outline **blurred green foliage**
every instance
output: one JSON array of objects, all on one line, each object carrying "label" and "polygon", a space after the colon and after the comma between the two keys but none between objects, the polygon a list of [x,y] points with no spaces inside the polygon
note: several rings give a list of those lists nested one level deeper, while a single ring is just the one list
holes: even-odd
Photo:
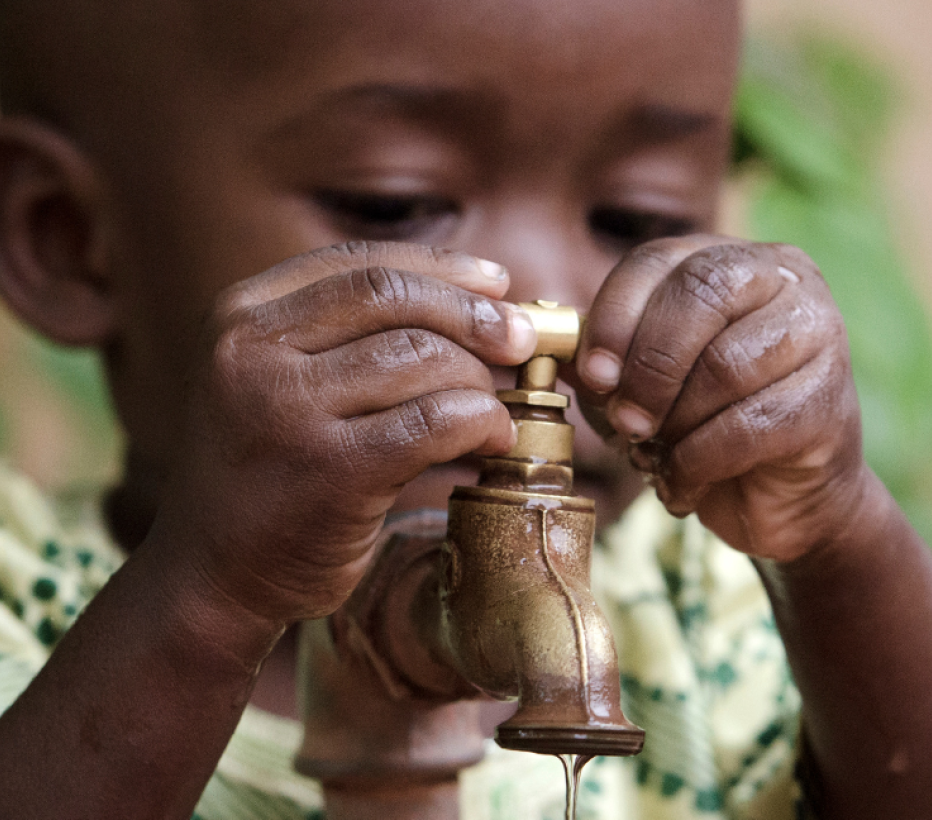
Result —
[{"label": "blurred green foliage", "polygon": [[[75,484],[94,484],[111,479],[121,444],[99,356],[94,351],[63,348],[20,326],[4,313],[0,318],[0,328],[5,356],[0,363],[0,457],[21,453],[25,439],[32,442],[26,447],[28,463],[37,443],[48,436],[47,426],[51,418],[57,427],[51,443],[43,446],[44,456],[39,471],[44,479],[59,489]],[[41,401],[51,412],[34,415],[35,401]],[[37,464],[25,463],[17,465],[32,473]],[[41,424],[46,429],[37,430],[35,424]]]},{"label": "blurred green foliage", "polygon": [[89,350],[64,348],[34,334],[30,334],[25,339],[24,352],[34,366],[54,383],[57,389],[70,403],[72,408],[78,415],[88,434],[100,440],[100,447],[110,441],[114,419],[100,359],[96,352]]},{"label": "blurred green foliage", "polygon": [[870,64],[855,50],[829,37],[805,36],[792,43],[752,42],[747,51],[745,69],[736,104],[735,172],[752,174],[749,226],[755,240],[788,242],[804,249],[820,267],[846,322],[855,377],[863,412],[865,451],[869,463],[897,498],[928,541],[932,535],[930,460],[932,453],[932,338],[927,310],[911,284],[902,256],[893,239],[878,165],[897,95],[885,72]]}]

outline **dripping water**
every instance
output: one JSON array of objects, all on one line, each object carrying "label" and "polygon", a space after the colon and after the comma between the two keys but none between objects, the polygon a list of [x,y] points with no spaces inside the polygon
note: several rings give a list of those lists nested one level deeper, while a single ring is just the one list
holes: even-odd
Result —
[{"label": "dripping water", "polygon": [[576,820],[576,810],[578,790],[581,772],[584,766],[592,759],[593,755],[559,754],[555,756],[560,760],[564,770],[566,781],[566,807],[565,820]]}]

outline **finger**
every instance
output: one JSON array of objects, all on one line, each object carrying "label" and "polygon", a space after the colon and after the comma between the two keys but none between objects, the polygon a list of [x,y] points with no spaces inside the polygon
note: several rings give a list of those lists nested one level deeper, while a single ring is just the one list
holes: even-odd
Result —
[{"label": "finger", "polygon": [[744,316],[765,306],[789,283],[779,272],[779,260],[773,249],[767,246],[730,245],[707,248],[688,257],[656,289],[649,300],[628,350],[618,388],[606,409],[614,428],[636,440],[655,436],[682,389],[684,382],[707,345],[727,327]]},{"label": "finger", "polygon": [[525,361],[532,355],[536,341],[536,333],[526,313],[518,306],[476,294],[432,277],[388,268],[367,268],[330,277],[288,293],[274,301],[261,304],[249,311],[249,328],[267,341],[286,344],[307,354],[320,353],[374,334],[405,328],[418,328],[442,335],[491,364],[512,365]]},{"label": "finger", "polygon": [[782,380],[724,410],[667,451],[658,471],[663,483],[661,497],[671,512],[682,515],[692,511],[709,487],[746,474],[758,467],[792,470],[799,474],[822,470],[841,449],[840,443],[849,432],[852,418],[834,417],[831,426],[825,423],[826,415],[833,412],[832,408],[856,405],[837,401],[833,398],[844,393],[850,372],[848,365],[827,351]]},{"label": "finger", "polygon": [[681,391],[657,435],[665,441],[675,443],[729,406],[785,378],[814,359],[819,352],[832,344],[832,337],[845,335],[838,312],[828,310],[828,302],[823,303],[803,287],[785,287],[763,308],[740,319],[717,336],[705,347],[686,379]]},{"label": "finger", "polygon": [[508,289],[509,281],[506,269],[501,265],[460,252],[407,243],[353,241],[348,243],[317,249],[290,259],[260,274],[233,286],[224,295],[229,310],[237,310],[274,300],[329,276],[370,268],[394,268],[433,277],[465,289],[494,298],[501,298]]},{"label": "finger", "polygon": [[[434,393],[452,390],[470,390],[494,396],[493,380],[489,369],[477,358],[443,336],[419,329],[406,328],[390,331],[367,337],[314,357],[302,356],[298,363],[303,371],[301,381],[307,389],[315,392],[315,403],[329,415],[344,419],[380,412]],[[327,385],[327,391],[320,390],[320,385]]]},{"label": "finger", "polygon": [[515,432],[511,418],[506,408],[491,395],[482,391],[462,390],[448,390],[421,396],[409,402],[378,413],[359,417],[345,424],[351,441],[348,446],[364,457],[353,459],[359,473],[354,477],[367,486],[370,479],[374,487],[384,487],[385,475],[393,475],[399,486],[412,480],[433,465],[446,463],[472,452],[488,454],[507,452],[514,443]]},{"label": "finger", "polygon": [[607,394],[617,387],[632,338],[645,308],[654,290],[678,264],[700,249],[733,241],[723,237],[701,234],[654,241],[635,248],[614,268],[601,287],[587,316],[578,351],[576,369],[584,387],[595,394]]}]

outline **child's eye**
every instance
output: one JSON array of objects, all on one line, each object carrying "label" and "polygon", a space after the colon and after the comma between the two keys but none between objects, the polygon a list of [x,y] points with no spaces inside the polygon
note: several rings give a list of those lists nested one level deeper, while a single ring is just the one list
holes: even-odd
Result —
[{"label": "child's eye", "polygon": [[313,199],[318,206],[325,210],[340,230],[354,237],[378,240],[406,240],[434,231],[446,220],[457,215],[458,209],[455,203],[443,197],[427,195],[399,195],[349,191],[321,190],[314,194]]},{"label": "child's eye", "polygon": [[698,226],[690,219],[658,213],[633,210],[614,207],[598,207],[591,212],[588,219],[590,229],[610,242],[628,247],[661,238],[685,235],[696,231]]}]

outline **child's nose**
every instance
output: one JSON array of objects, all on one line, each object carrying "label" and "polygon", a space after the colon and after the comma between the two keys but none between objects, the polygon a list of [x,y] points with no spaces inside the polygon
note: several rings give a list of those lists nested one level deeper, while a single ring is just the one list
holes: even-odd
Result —
[{"label": "child's nose", "polygon": [[517,302],[544,299],[555,301],[587,311],[602,282],[617,260],[587,229],[582,220],[576,221],[552,209],[537,207],[503,215],[499,214],[474,225],[471,235],[465,238],[469,252],[502,264],[509,270],[511,285],[506,297],[510,301]]}]

